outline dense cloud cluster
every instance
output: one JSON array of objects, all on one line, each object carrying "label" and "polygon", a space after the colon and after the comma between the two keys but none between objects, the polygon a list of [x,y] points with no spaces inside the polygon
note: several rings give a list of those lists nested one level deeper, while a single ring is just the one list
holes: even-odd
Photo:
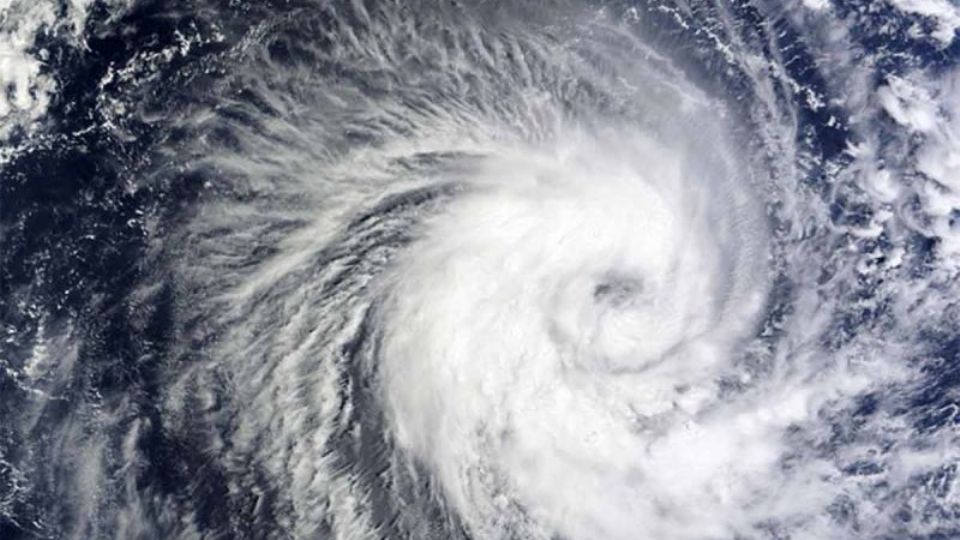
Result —
[{"label": "dense cloud cluster", "polygon": [[806,2],[531,2],[290,2],[237,6],[211,2],[176,8],[149,2],[13,2],[1,19],[0,112],[3,266],[0,386],[0,536],[54,538],[209,537],[294,538],[932,538],[958,534],[960,496],[957,467],[960,354],[957,325],[960,188],[957,7],[938,1]]}]

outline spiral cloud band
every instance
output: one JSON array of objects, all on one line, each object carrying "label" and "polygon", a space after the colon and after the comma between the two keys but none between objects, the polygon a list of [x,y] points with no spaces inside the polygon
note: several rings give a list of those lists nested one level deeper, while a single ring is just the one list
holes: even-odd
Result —
[{"label": "spiral cloud band", "polygon": [[696,440],[704,451],[717,452],[716,439],[730,436],[699,427],[698,419],[717,397],[713,380],[728,367],[729,350],[754,324],[764,293],[763,229],[746,194],[737,192],[732,168],[709,171],[702,164],[711,158],[668,148],[635,133],[560,133],[548,149],[501,150],[470,174],[468,190],[423,224],[421,236],[395,261],[385,288],[380,375],[391,425],[400,444],[436,472],[458,510],[489,535],[511,505],[524,508],[529,517],[573,537],[628,537],[662,511],[679,525],[693,517],[679,510],[690,503],[683,496],[719,484],[716,505],[744,503],[733,483],[746,481],[746,471],[689,470],[695,461],[676,452]]},{"label": "spiral cloud band", "polygon": [[[8,171],[1,194],[14,200],[0,239],[16,256],[2,262],[5,328],[0,374],[0,537],[75,538],[331,538],[713,540],[952,538],[960,535],[959,424],[960,408],[958,132],[957,9],[936,1],[839,2],[811,1],[313,2],[199,3],[194,11],[144,1],[16,5],[30,24],[0,19],[0,41],[16,51],[0,68],[18,79],[0,109],[0,137],[17,134],[0,154]],[[43,51],[18,37],[48,29]]]}]

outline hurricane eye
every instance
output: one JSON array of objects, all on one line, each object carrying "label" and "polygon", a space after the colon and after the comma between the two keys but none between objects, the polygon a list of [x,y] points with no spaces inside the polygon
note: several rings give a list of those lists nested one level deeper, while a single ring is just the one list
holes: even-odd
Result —
[{"label": "hurricane eye", "polygon": [[624,307],[635,302],[644,291],[643,281],[639,278],[635,277],[617,276],[609,276],[600,281],[594,286],[593,295],[596,303],[618,308]]}]

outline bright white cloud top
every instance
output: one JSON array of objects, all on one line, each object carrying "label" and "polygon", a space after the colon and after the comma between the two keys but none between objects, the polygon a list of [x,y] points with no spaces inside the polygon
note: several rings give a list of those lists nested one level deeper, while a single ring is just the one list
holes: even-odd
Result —
[{"label": "bright white cloud top", "polygon": [[[959,531],[960,291],[960,115],[956,7],[946,1],[894,0],[854,6],[823,0],[789,2],[555,2],[420,3],[352,2],[273,6],[207,6],[194,12],[143,3],[11,3],[0,20],[1,158],[11,165],[3,193],[17,204],[2,230],[21,261],[1,268],[12,284],[0,376],[0,413],[18,411],[0,436],[0,530],[53,538],[150,537],[604,539],[945,538]],[[112,267],[97,265],[117,252],[131,258]]]}]

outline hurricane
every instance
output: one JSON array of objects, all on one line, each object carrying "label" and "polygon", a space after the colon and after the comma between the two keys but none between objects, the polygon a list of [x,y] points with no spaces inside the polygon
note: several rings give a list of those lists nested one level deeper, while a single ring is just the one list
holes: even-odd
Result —
[{"label": "hurricane", "polygon": [[960,70],[960,7],[947,0],[710,0],[264,1],[12,0],[0,6],[0,530],[1,538],[646,539],[656,540],[945,539],[960,536]]}]

